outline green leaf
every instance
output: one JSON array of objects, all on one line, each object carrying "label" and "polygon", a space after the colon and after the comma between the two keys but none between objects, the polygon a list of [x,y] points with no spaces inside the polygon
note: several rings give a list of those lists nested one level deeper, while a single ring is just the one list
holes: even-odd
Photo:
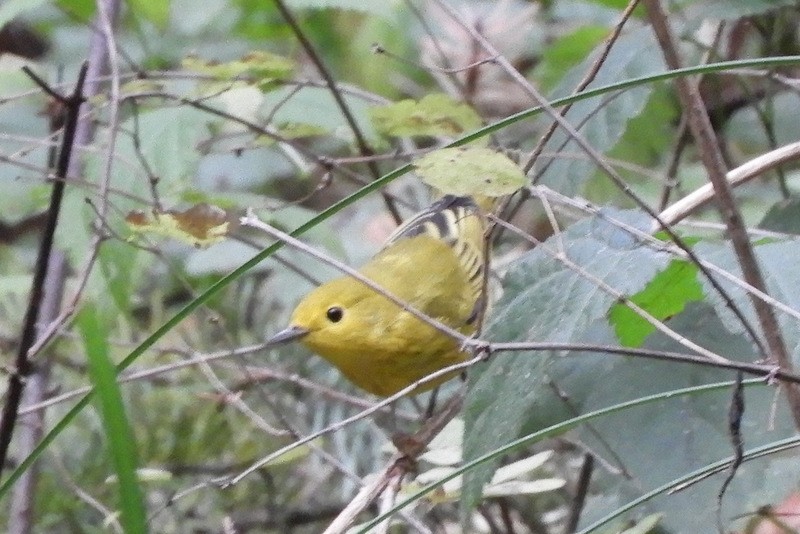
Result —
[{"label": "green leaf", "polygon": [[[116,307],[116,312],[128,315],[131,309],[131,296],[138,286],[140,270],[136,269],[138,257],[138,249],[117,240],[107,240],[99,250],[98,255],[98,261],[111,301]],[[103,305],[110,302],[103,299]]]},{"label": "green leaf", "polygon": [[779,202],[771,207],[758,226],[760,228],[777,232],[796,234],[800,234],[800,198],[794,197]]},{"label": "green leaf", "polygon": [[277,125],[277,129],[276,133],[281,137],[289,139],[298,139],[325,135],[329,133],[327,130],[319,126],[305,123],[293,122],[287,122],[282,124]]},{"label": "green leaf", "polygon": [[134,435],[129,424],[121,394],[116,380],[117,376],[116,370],[110,359],[108,340],[109,334],[108,329],[102,324],[97,311],[93,305],[87,304],[78,316],[77,322],[86,350],[88,360],[90,376],[96,392],[109,454],[113,462],[119,484],[121,520],[126,533],[147,533],[146,512],[142,493],[137,475],[137,454]]},{"label": "green leaf", "polygon": [[[494,306],[486,336],[493,341],[529,341],[578,342],[592,340],[601,343],[611,343],[603,329],[609,309],[617,301],[614,296],[601,290],[593,280],[587,279],[546,252],[560,239],[570,261],[626,295],[641,291],[657,273],[665,268],[669,260],[668,255],[642,246],[623,230],[598,217],[579,222],[557,237],[552,238],[512,264],[503,282],[503,298]],[[607,358],[585,356],[562,359],[551,352],[531,352],[497,354],[484,366],[474,368],[470,373],[465,412],[466,429],[464,447],[466,460],[473,459],[518,437],[523,429],[540,428],[569,416],[570,412],[548,384],[551,378],[569,374],[583,385],[570,397],[575,409],[579,409],[592,389],[590,385],[611,363]],[[464,495],[467,507],[476,503],[496,464],[485,464],[466,476]],[[636,214],[608,210],[605,214],[635,227],[647,228],[647,218]]]},{"label": "green leaf", "polygon": [[[352,132],[346,124],[338,106],[327,88],[306,87],[298,91],[293,88],[281,87],[264,95],[264,99],[259,111],[260,115],[270,117],[273,124],[280,125],[293,124],[303,124],[307,132],[310,125],[325,131],[333,132],[336,137],[351,142],[353,138]],[[369,107],[364,100],[345,94],[343,97],[363,134],[370,143],[375,144],[386,143],[376,133],[368,117]]]},{"label": "green leaf", "polygon": [[[643,290],[630,297],[631,301],[659,320],[664,320],[681,312],[689,301],[700,301],[703,296],[702,288],[696,277],[698,269],[694,264],[681,260],[673,260],[665,270],[657,274]],[[611,310],[609,317],[621,344],[628,347],[639,347],[648,335],[655,331],[655,327],[624,304],[618,303]]]},{"label": "green leaf", "polygon": [[730,20],[761,14],[773,11],[785,6],[795,6],[796,2],[792,0],[710,0],[702,2],[687,1],[684,13],[686,20],[700,21],[709,19]]},{"label": "green leaf", "polygon": [[157,27],[161,29],[165,29],[169,21],[171,0],[128,0],[128,4],[133,12],[149,21]]},{"label": "green leaf", "polygon": [[236,78],[245,77],[254,79],[256,84],[263,85],[276,80],[285,79],[290,76],[295,66],[292,61],[284,57],[264,51],[253,51],[239,59],[222,63],[208,60],[193,56],[188,56],[182,60],[182,68],[211,76],[218,80],[227,81]]},{"label": "green leaf", "polygon": [[83,21],[89,21],[94,15],[96,11],[96,4],[94,0],[56,0],[56,5],[66,13],[78,20]]},{"label": "green leaf", "polygon": [[495,197],[513,193],[525,185],[526,179],[520,167],[505,155],[488,148],[460,147],[456,148],[446,148],[434,151],[419,159],[414,165],[423,181],[445,193],[457,195],[481,195]]},{"label": "green leaf", "polygon": [[153,211],[149,214],[139,211],[129,213],[125,218],[129,228],[136,233],[150,233],[170,237],[190,244],[198,248],[205,248],[218,243],[225,239],[230,231],[231,219],[226,212],[217,206],[201,203],[181,211],[177,210]]},{"label": "green leaf", "polygon": [[647,534],[654,531],[655,528],[662,519],[664,514],[658,513],[656,514],[652,514],[639,521],[636,525],[619,533],[621,534]]},{"label": "green leaf", "polygon": [[377,131],[385,135],[395,137],[432,136],[458,136],[477,128],[482,124],[479,116],[469,105],[457,102],[445,94],[429,94],[419,101],[409,99],[383,106],[375,107],[370,109],[370,116]]},{"label": "green leaf", "polygon": [[608,28],[603,26],[584,26],[571,33],[558,37],[544,49],[539,63],[536,67],[535,79],[544,87],[551,87],[562,78],[567,70],[584,60],[591,52],[598,43],[602,42],[609,32]]}]

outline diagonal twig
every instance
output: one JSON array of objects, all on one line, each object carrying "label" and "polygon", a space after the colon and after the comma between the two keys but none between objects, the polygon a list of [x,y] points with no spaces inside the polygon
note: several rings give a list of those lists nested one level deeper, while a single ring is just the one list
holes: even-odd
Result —
[{"label": "diagonal twig", "polygon": [[[73,93],[68,97],[58,96],[59,102],[64,108],[65,121],[63,137],[56,170],[57,179],[53,184],[47,218],[39,248],[27,309],[23,321],[23,328],[14,365],[9,377],[6,399],[0,421],[0,471],[6,465],[9,447],[17,420],[19,407],[25,387],[27,378],[33,371],[33,366],[28,356],[28,351],[36,339],[36,326],[41,306],[45,281],[53,247],[54,237],[64,193],[67,173],[73,148],[80,107],[84,100],[83,91],[88,65],[83,63]],[[48,85],[25,66],[24,71],[42,88]]]},{"label": "diagonal twig", "polygon": [[[350,109],[343,97],[333,77],[310,41],[302,30],[291,12],[286,6],[283,0],[274,0],[276,7],[297,38],[329,88],[335,101],[354,136],[355,141],[361,155],[366,158],[367,165],[375,180],[382,175],[374,160],[369,157],[375,154],[367,142]],[[402,219],[393,199],[389,195],[382,193],[385,205],[398,225]]]}]

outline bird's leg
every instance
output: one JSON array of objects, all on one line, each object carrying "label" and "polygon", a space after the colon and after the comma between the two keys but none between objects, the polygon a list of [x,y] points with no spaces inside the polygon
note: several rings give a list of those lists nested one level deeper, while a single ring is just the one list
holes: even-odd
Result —
[{"label": "bird's leg", "polygon": [[432,390],[429,398],[428,405],[425,412],[425,416],[424,420],[426,421],[432,418],[435,410],[437,398],[438,398],[439,387],[437,387]]}]

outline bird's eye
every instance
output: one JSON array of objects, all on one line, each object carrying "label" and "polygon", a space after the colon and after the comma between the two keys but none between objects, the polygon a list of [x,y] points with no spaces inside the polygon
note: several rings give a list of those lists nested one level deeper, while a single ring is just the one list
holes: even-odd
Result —
[{"label": "bird's eye", "polygon": [[335,306],[328,309],[326,313],[327,319],[334,323],[339,322],[343,316],[343,310],[339,307]]}]

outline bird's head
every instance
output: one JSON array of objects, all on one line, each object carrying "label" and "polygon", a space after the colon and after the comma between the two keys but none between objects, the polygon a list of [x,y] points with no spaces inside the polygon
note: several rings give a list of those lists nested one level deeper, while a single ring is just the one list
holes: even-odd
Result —
[{"label": "bird's head", "polygon": [[330,351],[330,347],[337,348],[345,344],[358,343],[360,338],[364,338],[365,328],[371,321],[369,306],[364,303],[377,294],[367,286],[349,276],[327,282],[312,291],[302,299],[293,312],[288,327],[276,334],[267,341],[271,344],[281,344],[299,340],[314,351],[326,356]]}]

